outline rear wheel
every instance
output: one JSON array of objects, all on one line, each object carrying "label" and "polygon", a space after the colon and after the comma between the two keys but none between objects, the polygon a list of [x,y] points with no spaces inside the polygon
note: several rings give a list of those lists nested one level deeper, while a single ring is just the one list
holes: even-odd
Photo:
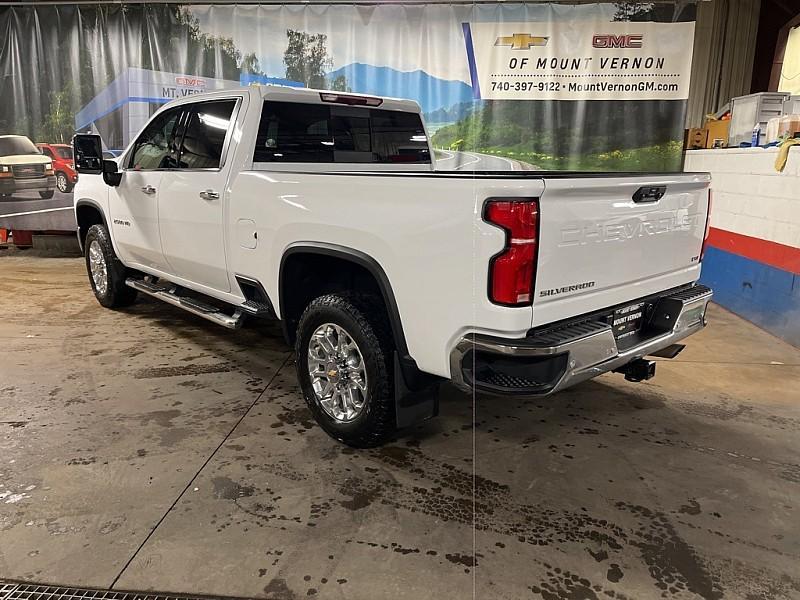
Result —
[{"label": "rear wheel", "polygon": [[392,378],[392,347],[381,300],[375,297],[346,294],[330,294],[318,298],[311,302],[300,318],[296,346],[298,376],[305,399],[320,426],[332,437],[353,447],[373,447],[383,444],[396,430]]},{"label": "rear wheel", "polygon": [[127,270],[115,255],[108,233],[104,225],[93,225],[88,230],[84,244],[87,270],[93,291],[99,303],[108,308],[116,308],[131,305],[136,299],[137,291],[125,285]]}]

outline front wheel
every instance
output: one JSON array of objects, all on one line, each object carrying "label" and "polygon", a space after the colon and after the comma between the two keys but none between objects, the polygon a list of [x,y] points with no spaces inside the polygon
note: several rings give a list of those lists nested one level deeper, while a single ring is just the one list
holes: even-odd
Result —
[{"label": "front wheel", "polygon": [[39,191],[39,194],[40,198],[45,199],[49,199],[53,198],[54,194],[54,190],[49,190],[47,191]]},{"label": "front wheel", "polygon": [[72,185],[69,180],[66,174],[62,172],[58,172],[56,175],[56,185],[58,189],[61,193],[69,193],[72,189]]},{"label": "front wheel", "polygon": [[345,294],[330,294],[318,298],[311,302],[300,318],[296,346],[298,376],[305,400],[320,426],[332,437],[350,446],[362,448],[380,446],[396,431],[392,375],[392,354],[391,337],[381,301],[376,297]]},{"label": "front wheel", "polygon": [[88,231],[84,242],[86,266],[92,288],[99,303],[108,308],[116,308],[131,305],[136,299],[137,291],[125,284],[127,270],[115,255],[108,233],[104,225],[92,225]]}]

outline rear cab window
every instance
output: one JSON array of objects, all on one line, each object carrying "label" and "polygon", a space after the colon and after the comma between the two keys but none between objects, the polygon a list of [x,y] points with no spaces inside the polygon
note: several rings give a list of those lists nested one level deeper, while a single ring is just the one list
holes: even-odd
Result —
[{"label": "rear cab window", "polygon": [[415,113],[382,109],[266,100],[263,106],[253,159],[257,163],[361,163],[391,165],[411,164],[430,165],[431,158],[427,139],[420,115]]}]

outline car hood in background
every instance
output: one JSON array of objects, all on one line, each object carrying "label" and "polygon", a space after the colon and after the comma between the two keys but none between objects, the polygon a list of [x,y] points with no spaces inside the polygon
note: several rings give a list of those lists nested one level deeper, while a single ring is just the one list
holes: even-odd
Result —
[{"label": "car hood in background", "polygon": [[51,158],[43,155],[33,154],[27,155],[20,155],[0,156],[0,165],[11,165],[34,164],[45,164],[53,162]]}]

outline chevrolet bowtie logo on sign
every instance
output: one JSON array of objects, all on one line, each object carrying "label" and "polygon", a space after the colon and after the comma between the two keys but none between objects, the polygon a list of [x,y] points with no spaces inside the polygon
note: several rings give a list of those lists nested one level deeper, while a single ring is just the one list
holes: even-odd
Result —
[{"label": "chevrolet bowtie logo on sign", "polygon": [[512,50],[527,50],[534,46],[546,46],[550,37],[533,36],[527,33],[515,33],[511,36],[501,36],[496,39],[495,46],[510,46]]}]

